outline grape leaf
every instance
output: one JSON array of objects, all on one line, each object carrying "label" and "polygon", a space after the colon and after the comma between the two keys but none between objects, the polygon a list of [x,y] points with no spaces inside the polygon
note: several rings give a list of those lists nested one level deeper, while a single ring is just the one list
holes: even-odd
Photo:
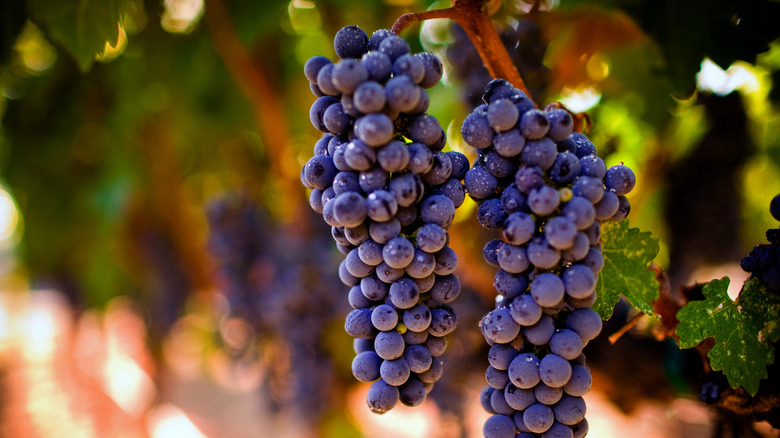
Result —
[{"label": "grape leaf", "polygon": [[77,62],[81,70],[86,72],[90,69],[97,54],[103,53],[106,42],[115,47],[119,36],[119,26],[128,5],[135,0],[54,0],[29,0],[30,19],[45,31],[50,39],[67,49]]},{"label": "grape leaf", "polygon": [[655,274],[647,268],[649,264],[657,254],[659,250],[658,239],[652,236],[651,232],[642,232],[637,228],[629,228],[628,220],[617,223],[607,222],[601,225],[602,250],[604,258],[604,267],[600,273],[598,282],[596,287],[597,299],[592,307],[605,320],[610,318],[620,295],[625,296],[634,307],[647,314],[652,315],[653,311],[652,301],[658,298],[658,285],[655,279]]},{"label": "grape leaf", "polygon": [[677,313],[679,324],[676,329],[681,348],[692,348],[711,336],[715,339],[715,344],[708,353],[712,369],[723,372],[733,388],[741,386],[751,395],[755,395],[759,387],[759,381],[768,376],[766,367],[774,362],[774,346],[770,343],[777,341],[780,336],[780,328],[778,324],[780,317],[780,297],[767,292],[766,287],[760,280],[751,279],[746,282],[740,295],[736,302],[731,300],[727,293],[729,278],[711,281],[703,287],[704,300],[690,302]]}]

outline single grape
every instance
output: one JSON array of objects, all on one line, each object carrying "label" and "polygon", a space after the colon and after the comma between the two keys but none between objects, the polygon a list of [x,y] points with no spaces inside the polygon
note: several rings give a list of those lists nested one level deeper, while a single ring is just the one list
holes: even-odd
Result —
[{"label": "single grape", "polygon": [[370,410],[375,413],[382,414],[391,410],[399,401],[399,392],[398,388],[387,384],[384,380],[379,379],[370,386],[367,396],[367,403]]},{"label": "single grape", "polygon": [[530,431],[534,433],[542,433],[548,430],[552,425],[555,419],[553,412],[551,408],[541,403],[535,403],[528,407],[523,413],[523,422]]},{"label": "single grape", "polygon": [[359,58],[369,50],[369,39],[367,35],[362,29],[357,26],[345,26],[337,32],[334,38],[334,48],[337,55],[341,58]]},{"label": "single grape", "polygon": [[356,379],[362,382],[372,382],[376,380],[380,377],[380,367],[383,360],[373,351],[364,351],[357,354],[352,361],[352,373]]}]

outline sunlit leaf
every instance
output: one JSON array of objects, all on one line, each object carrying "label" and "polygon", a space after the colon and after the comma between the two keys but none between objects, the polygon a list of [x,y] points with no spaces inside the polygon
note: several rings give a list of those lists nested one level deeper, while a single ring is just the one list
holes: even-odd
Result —
[{"label": "sunlit leaf", "polygon": [[74,58],[82,71],[87,71],[91,68],[96,55],[103,53],[106,43],[116,46],[119,36],[119,26],[127,9],[131,3],[138,0],[81,0],[30,0],[28,8],[30,12],[31,20],[44,30],[53,41],[63,46]]},{"label": "sunlit leaf", "polygon": [[597,299],[592,308],[598,312],[604,320],[609,319],[621,295],[625,297],[634,307],[647,314],[653,315],[652,301],[658,298],[658,285],[655,279],[655,274],[647,268],[649,264],[657,254],[659,249],[658,239],[649,232],[643,232],[636,228],[629,228],[628,220],[617,223],[609,222],[602,224],[602,249],[605,262],[596,287]]},{"label": "sunlit leaf", "polygon": [[725,277],[719,280],[714,280],[703,287],[704,300],[690,302],[676,314],[679,321],[676,332],[680,339],[679,343],[681,348],[692,348],[708,338],[713,337],[716,342],[707,354],[713,369],[724,373],[732,387],[743,387],[750,395],[755,395],[758,391],[760,380],[768,376],[766,367],[774,362],[774,347],[771,342],[775,342],[780,336],[780,297],[767,291],[765,285],[757,279],[751,279],[747,281],[737,301],[732,301],[727,292],[729,279]]}]

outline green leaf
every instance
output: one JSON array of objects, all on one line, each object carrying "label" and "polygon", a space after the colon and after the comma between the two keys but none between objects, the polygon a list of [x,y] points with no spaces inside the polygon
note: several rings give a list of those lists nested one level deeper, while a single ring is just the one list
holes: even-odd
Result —
[{"label": "green leaf", "polygon": [[611,317],[615,305],[619,300],[620,295],[625,296],[634,307],[647,314],[652,315],[653,311],[652,301],[658,298],[658,285],[653,272],[648,269],[649,264],[657,254],[659,250],[658,239],[652,236],[651,232],[643,232],[636,228],[629,228],[628,221],[622,221],[618,223],[608,222],[601,225],[602,250],[604,258],[604,267],[599,276],[599,280],[596,287],[597,299],[592,308],[598,312],[605,321]]},{"label": "green leaf", "polygon": [[780,329],[777,324],[780,319],[780,297],[769,293],[762,282],[752,278],[746,282],[737,301],[732,301],[727,293],[729,279],[725,277],[720,280],[714,280],[703,287],[704,300],[690,302],[677,313],[677,317],[680,322],[676,330],[681,348],[692,348],[708,338],[713,337],[716,343],[708,353],[711,367],[725,374],[730,385],[735,388],[741,386],[751,395],[755,395],[759,387],[759,381],[768,376],[766,367],[774,362],[774,347],[771,343],[780,339]]},{"label": "green leaf", "polygon": [[29,10],[31,20],[45,31],[50,38],[68,50],[76,60],[81,70],[85,72],[91,68],[96,55],[103,53],[107,42],[114,47],[117,43],[119,35],[119,25],[128,6],[133,0],[29,0]]}]

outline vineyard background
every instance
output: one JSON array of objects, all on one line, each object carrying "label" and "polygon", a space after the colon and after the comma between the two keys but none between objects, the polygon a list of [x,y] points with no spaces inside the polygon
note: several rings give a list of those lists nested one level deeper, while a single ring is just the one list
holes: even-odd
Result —
[{"label": "vineyard background", "polygon": [[[471,200],[460,211],[450,232],[465,290],[455,304],[460,320],[445,358],[445,376],[424,406],[373,417],[364,406],[365,385],[355,382],[349,367],[353,352],[342,322],[350,307],[336,271],[341,258],[322,219],[310,209],[298,175],[319,135],[309,122],[309,106],[314,99],[302,71],[305,60],[318,53],[334,59],[332,36],[344,25],[357,24],[368,32],[389,26],[403,13],[450,5],[444,1],[387,0],[265,1],[191,0],[91,2],[81,10],[77,1],[27,0],[0,4],[0,389],[0,436],[123,436],[295,437],[478,436],[485,415],[479,405],[486,347],[476,324],[491,307],[493,269],[483,262],[480,248],[493,236],[478,225]],[[497,9],[493,17],[537,103],[561,101],[575,111],[586,111],[593,122],[589,135],[609,166],[623,161],[637,173],[638,183],[631,195],[630,224],[661,238],[656,262],[668,273],[673,294],[689,284],[730,276],[732,298],[746,277],[738,263],[776,222],[768,213],[769,200],[780,191],[780,72],[780,3],[772,1],[546,1],[533,8],[521,1],[488,2]],[[595,383],[588,402],[591,436],[745,436],[754,426],[761,436],[778,436],[769,425],[699,402],[703,363],[695,350],[679,350],[672,339],[658,340],[658,320],[646,316],[612,346],[606,339],[636,314],[621,302],[599,338],[586,348]],[[439,55],[446,67],[444,82],[429,90],[433,113],[448,133],[449,147],[469,154],[459,135],[459,124],[474,105],[487,76],[461,32],[447,20],[433,20],[403,31],[414,51],[429,50]]]}]

